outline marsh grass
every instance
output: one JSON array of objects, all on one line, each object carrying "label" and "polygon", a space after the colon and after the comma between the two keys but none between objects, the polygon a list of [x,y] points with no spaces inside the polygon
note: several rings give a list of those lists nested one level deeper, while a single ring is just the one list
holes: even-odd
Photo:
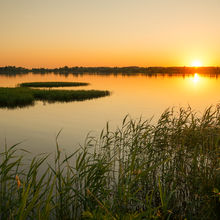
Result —
[{"label": "marsh grass", "polygon": [[46,88],[55,87],[71,87],[86,86],[90,84],[83,82],[29,82],[27,83],[22,83],[18,85],[21,87],[48,87]]},{"label": "marsh grass", "polygon": [[18,87],[14,88],[0,88],[0,107],[5,107],[9,108],[22,107],[35,104],[34,103],[34,97],[30,90],[26,88],[21,88]]},{"label": "marsh grass", "polygon": [[81,101],[96,98],[102,97],[110,95],[110,91],[94,90],[52,90],[32,89],[31,88],[31,93],[32,93],[35,99],[35,100],[39,100],[51,102],[64,102],[77,101]]},{"label": "marsh grass", "polygon": [[12,108],[21,107],[32,105],[33,105],[35,100],[38,100],[50,102],[63,102],[80,101],[97,98],[106,96],[110,95],[110,91],[94,90],[58,90],[52,89],[54,90],[42,89],[33,89],[21,87],[17,87],[15,88],[0,88],[0,107]]},{"label": "marsh grass", "polygon": [[[211,107],[207,109],[203,115],[199,116],[189,108],[181,109],[177,112],[170,108],[164,112],[156,125],[152,125],[148,120],[135,120],[125,117],[120,128],[111,131],[108,124],[101,133],[99,138],[88,137],[84,145],[70,155],[65,155],[61,150],[57,140],[54,164],[46,164],[47,156],[34,157],[29,164],[23,164],[24,156],[16,156],[18,147],[16,145],[9,148],[5,148],[0,155],[0,219],[7,219],[186,219],[219,219],[220,215],[218,194],[220,187],[220,109],[217,105],[215,110]],[[18,187],[16,175],[20,178],[21,185]],[[42,165],[45,171],[39,172]]]}]

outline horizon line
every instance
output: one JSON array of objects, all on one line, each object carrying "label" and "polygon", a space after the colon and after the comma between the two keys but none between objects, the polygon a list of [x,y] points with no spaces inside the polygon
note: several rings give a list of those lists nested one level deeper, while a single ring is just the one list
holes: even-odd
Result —
[{"label": "horizon line", "polygon": [[26,67],[20,66],[6,65],[4,66],[0,66],[0,68],[11,67],[16,68],[31,69],[52,69],[69,68],[77,68],[75,67],[82,68],[196,68],[194,69],[203,68],[219,68],[220,66],[197,66],[199,67],[191,66],[133,66],[135,65],[129,66],[66,66],[68,65],[57,67]]}]

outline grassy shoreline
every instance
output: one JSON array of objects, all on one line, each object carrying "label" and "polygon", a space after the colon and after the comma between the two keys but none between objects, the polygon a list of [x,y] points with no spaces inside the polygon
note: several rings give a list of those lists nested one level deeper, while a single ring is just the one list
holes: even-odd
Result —
[{"label": "grassy shoreline", "polygon": [[[220,198],[219,194],[220,183],[220,109],[217,105],[216,109],[208,108],[204,114],[200,117],[190,109],[181,109],[177,112],[171,109],[165,111],[155,126],[148,121],[139,120],[135,121],[126,117],[123,121],[121,127],[112,132],[107,124],[97,140],[92,137],[86,138],[85,145],[69,155],[65,155],[57,142],[54,164],[46,164],[48,155],[35,157],[28,165],[22,166],[25,156],[18,156],[16,145],[4,150],[0,154],[0,219],[119,219],[220,219]],[[40,167],[44,167],[44,173],[39,172]]]}]

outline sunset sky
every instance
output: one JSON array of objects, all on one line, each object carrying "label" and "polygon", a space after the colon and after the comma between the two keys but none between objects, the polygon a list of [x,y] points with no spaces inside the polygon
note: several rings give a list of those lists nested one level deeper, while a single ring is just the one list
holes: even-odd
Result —
[{"label": "sunset sky", "polygon": [[40,67],[81,66],[183,66],[190,66],[195,60],[201,62],[205,66],[220,66],[220,0],[0,0],[0,66],[11,65],[27,67]]}]

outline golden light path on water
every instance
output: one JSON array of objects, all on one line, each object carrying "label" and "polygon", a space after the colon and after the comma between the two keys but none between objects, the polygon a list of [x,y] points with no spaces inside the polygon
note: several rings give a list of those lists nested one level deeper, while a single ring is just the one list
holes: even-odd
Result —
[{"label": "golden light path on water", "polygon": [[107,120],[112,129],[120,126],[124,117],[128,114],[133,118],[138,119],[141,115],[144,119],[148,119],[154,116],[152,122],[155,123],[163,111],[170,107],[186,107],[190,105],[192,109],[201,113],[207,106],[219,104],[220,98],[220,78],[201,75],[199,72],[192,75],[171,76],[165,75],[150,76],[140,75],[129,76],[117,75],[102,76],[98,75],[70,75],[66,76],[62,75],[48,74],[43,75],[37,74],[19,75],[12,77],[0,76],[0,87],[13,87],[22,82],[41,81],[70,81],[87,82],[91,85],[82,87],[79,89],[94,89],[107,90],[111,91],[111,96],[107,97],[80,102],[60,103],[56,103],[50,104],[41,102],[37,102],[35,106],[11,110],[4,109],[0,109],[0,145],[4,144],[6,138],[9,146],[19,142],[25,140],[23,146],[34,153],[51,152],[55,151],[55,137],[59,130],[63,129],[59,139],[62,146],[68,150],[75,149],[78,144],[83,142],[89,131],[93,136],[98,136],[100,131],[105,127]]},{"label": "golden light path on water", "polygon": [[210,78],[203,76],[198,73],[194,73],[193,75],[188,77],[189,78],[185,78],[185,83],[186,83],[185,85],[187,89],[187,86],[190,91],[191,89],[191,92],[195,92],[195,90],[198,96],[199,99],[201,93],[202,94],[203,92],[207,93],[208,92],[207,89],[210,88],[211,83],[212,85],[212,80],[211,82]]},{"label": "golden light path on water", "polygon": [[198,74],[199,73],[195,73],[193,79],[193,81],[196,85],[198,83],[200,78]]}]

